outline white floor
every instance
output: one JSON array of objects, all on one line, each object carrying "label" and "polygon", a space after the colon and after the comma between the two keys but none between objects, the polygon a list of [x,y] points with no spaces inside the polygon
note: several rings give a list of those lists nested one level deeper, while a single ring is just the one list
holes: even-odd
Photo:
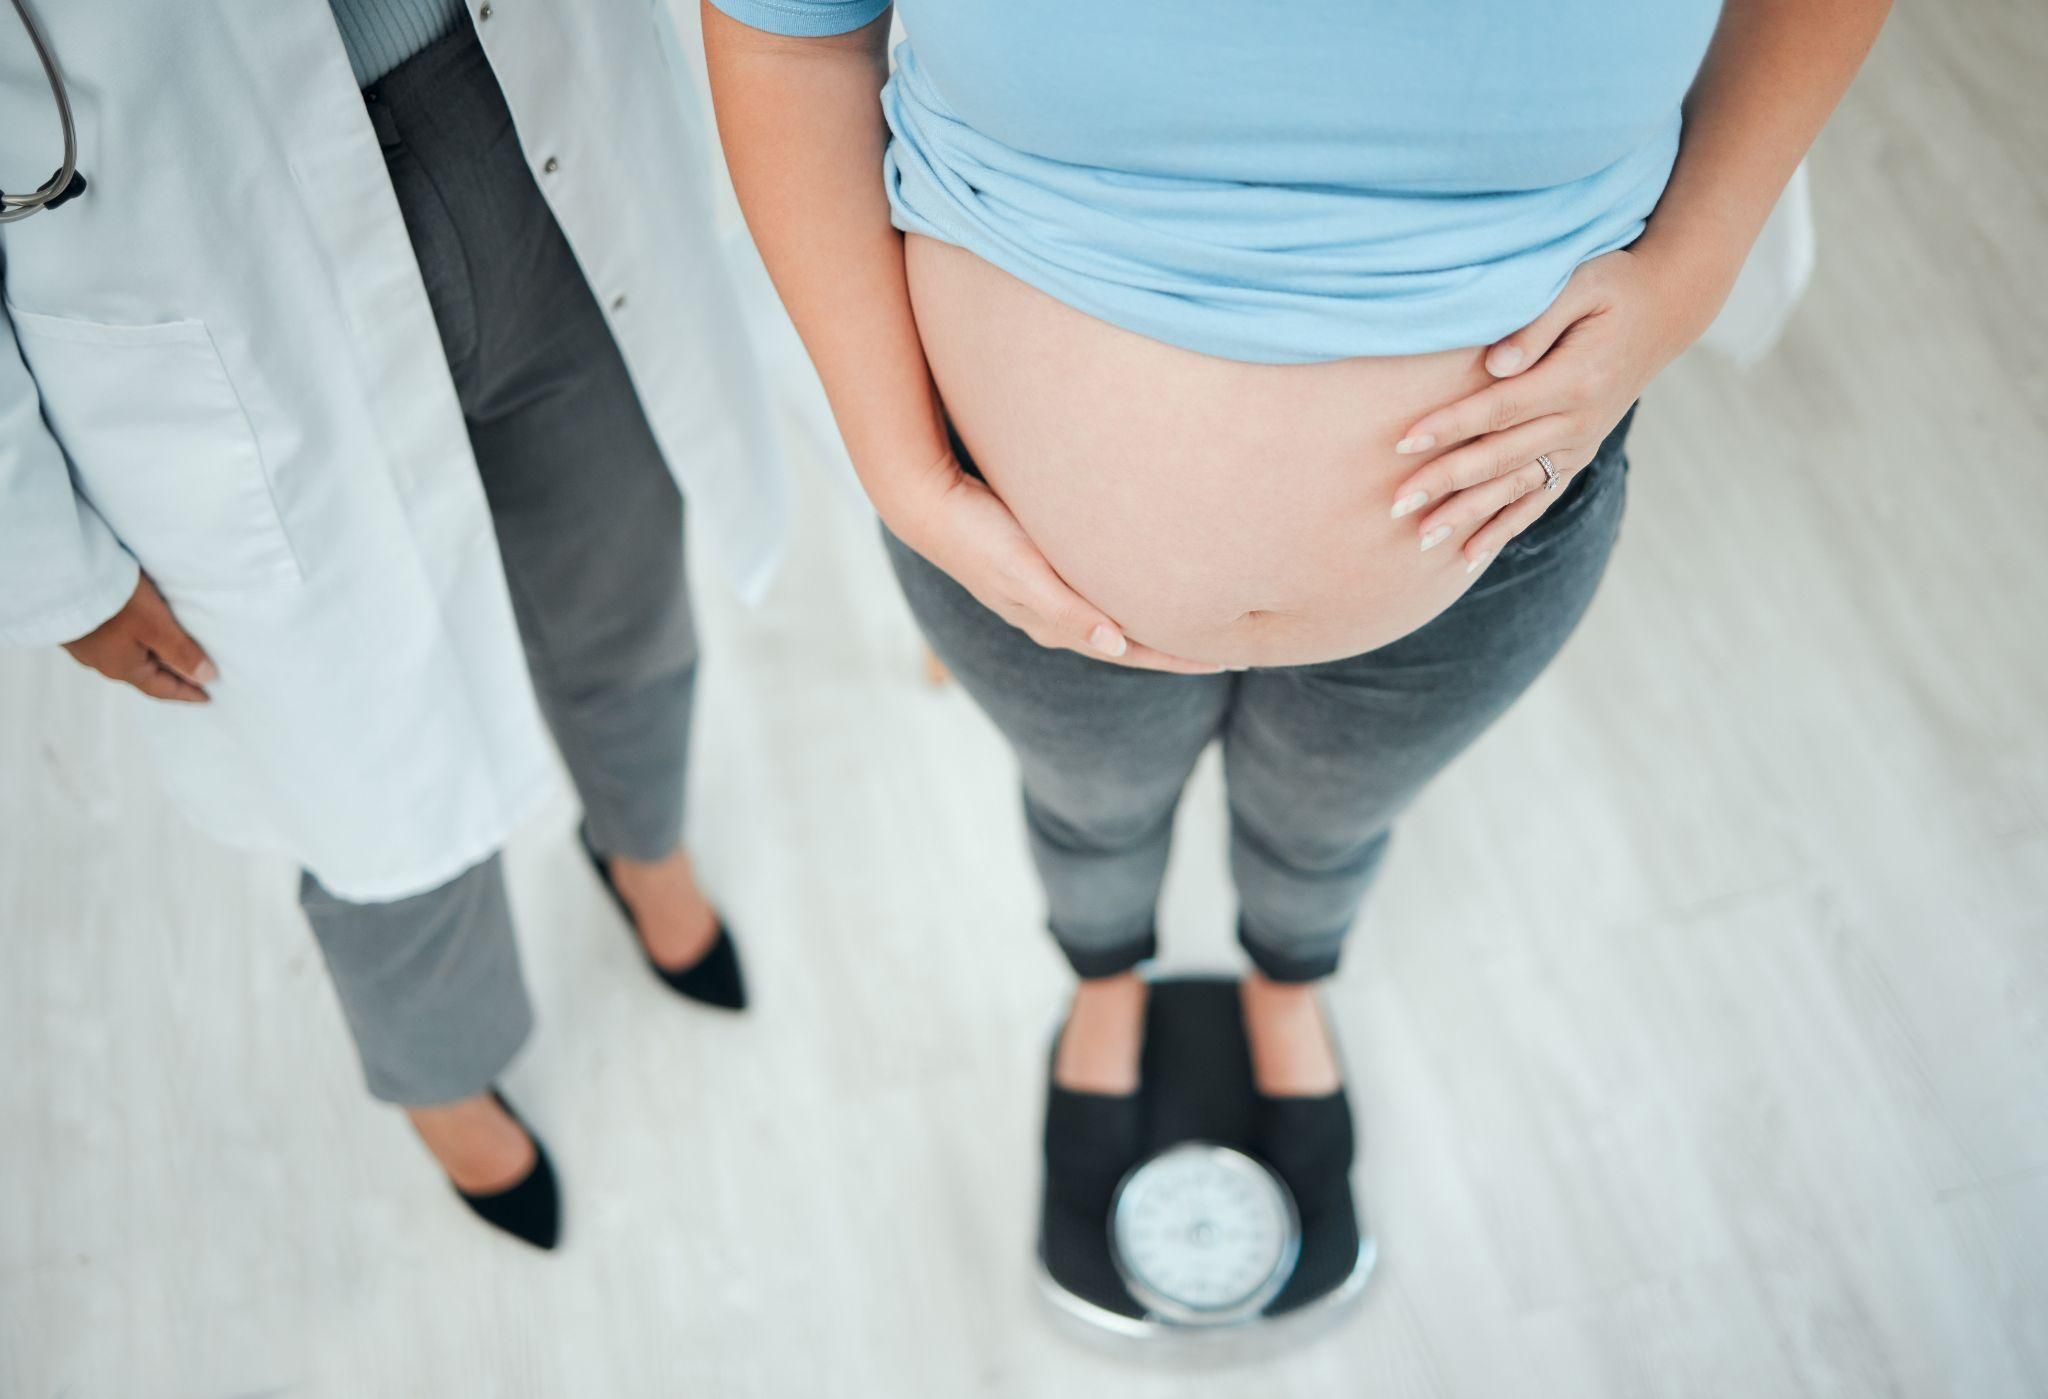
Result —
[{"label": "white floor", "polygon": [[[741,1023],[683,1010],[648,982],[571,845],[566,800],[517,842],[511,866],[543,1027],[509,1085],[554,1148],[569,1191],[566,1249],[542,1259],[484,1233],[457,1208],[396,1118],[367,1104],[285,868],[211,848],[178,823],[140,774],[117,696],[52,654],[0,653],[0,1391],[9,1399],[468,1396],[1681,1396],[2000,1399],[2048,1393],[2048,284],[2048,112],[2033,81],[2048,44],[2038,6],[1903,7],[1815,164],[1823,246],[1818,283],[1786,345],[1754,372],[1689,358],[1655,388],[1638,423],[1631,521],[1605,593],[1561,662],[1417,807],[1334,993],[1366,1136],[1361,1184],[1382,1236],[1382,1270],[1350,1323],[1296,1355],[1196,1374],[1104,1358],[1051,1332],[1027,1285],[1038,1073],[1063,974],[1038,926],[1003,749],[965,698],[921,683],[918,645],[865,522],[810,473],[798,563],[752,618],[705,590],[711,652],[694,793],[702,863],[746,935],[760,1006]],[[1205,769],[1186,811],[1165,919],[1177,962],[1229,959],[1216,774]]]}]

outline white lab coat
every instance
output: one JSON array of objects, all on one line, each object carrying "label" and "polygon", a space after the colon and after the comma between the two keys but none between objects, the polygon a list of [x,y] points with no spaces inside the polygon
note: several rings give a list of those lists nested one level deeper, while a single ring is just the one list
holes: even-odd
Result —
[{"label": "white lab coat", "polygon": [[[345,899],[386,901],[437,886],[500,846],[552,774],[464,424],[401,216],[326,0],[46,0],[35,8],[70,88],[88,193],[61,208],[0,229],[0,641],[44,646],[77,638],[118,610],[143,566],[221,670],[210,707],[136,702],[172,792],[202,825],[227,842],[287,853]],[[664,0],[494,0],[478,29],[539,182],[603,307],[695,525],[746,593],[762,585],[779,551],[788,494],[713,226],[708,142]],[[0,185],[20,192],[44,180],[61,151],[55,111],[25,36],[0,13]]]}]

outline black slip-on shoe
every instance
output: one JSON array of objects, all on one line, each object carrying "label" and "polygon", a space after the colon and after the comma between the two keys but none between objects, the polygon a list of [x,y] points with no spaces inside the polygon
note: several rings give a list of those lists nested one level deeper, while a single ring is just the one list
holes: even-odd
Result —
[{"label": "black slip-on shoe", "polygon": [[1084,1302],[1124,1317],[1142,1319],[1146,1309],[1131,1296],[1116,1267],[1111,1250],[1108,1222],[1117,1188],[1143,1153],[1144,1106],[1141,1091],[1121,1096],[1071,1090],[1054,1083],[1049,1067],[1043,1146],[1043,1186],[1038,1251],[1045,1273],[1061,1289]]},{"label": "black slip-on shoe", "polygon": [[655,961],[640,936],[633,915],[613,881],[607,863],[590,842],[587,825],[579,824],[578,839],[586,857],[626,922],[628,930],[648,967],[668,988],[689,999],[708,1006],[736,1012],[747,1008],[747,996],[744,976],[735,940],[721,918],[713,945],[691,966],[677,971],[665,968]]},{"label": "black slip-on shoe", "polygon": [[1356,1150],[1353,1118],[1346,1091],[1341,1087],[1332,1094],[1309,1097],[1257,1095],[1254,1151],[1288,1187],[1300,1215],[1301,1247],[1294,1269],[1281,1291],[1265,1308],[1267,1315],[1279,1315],[1325,1297],[1348,1282],[1359,1265],[1363,1238],[1349,1178]]},{"label": "black slip-on shoe", "polygon": [[547,1150],[507,1100],[493,1087],[492,1096],[532,1140],[535,1148],[535,1163],[522,1179],[500,1190],[476,1195],[457,1188],[455,1192],[478,1217],[496,1228],[542,1250],[553,1250],[559,1238],[561,1211],[558,1185]]}]

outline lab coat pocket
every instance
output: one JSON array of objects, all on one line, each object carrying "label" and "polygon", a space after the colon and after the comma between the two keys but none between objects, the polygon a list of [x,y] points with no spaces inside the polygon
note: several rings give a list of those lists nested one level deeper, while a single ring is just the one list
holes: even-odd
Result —
[{"label": "lab coat pocket", "polygon": [[281,522],[254,432],[208,330],[198,321],[118,326],[9,308],[16,337],[40,394],[44,416],[70,461],[79,489],[148,572],[168,590],[237,589],[299,580],[299,566]]}]

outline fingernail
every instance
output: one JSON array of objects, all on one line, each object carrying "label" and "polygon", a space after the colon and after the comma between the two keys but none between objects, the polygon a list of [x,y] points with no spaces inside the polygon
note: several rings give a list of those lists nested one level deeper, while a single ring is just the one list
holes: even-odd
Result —
[{"label": "fingernail", "polygon": [[1440,525],[1429,530],[1422,538],[1420,544],[1421,550],[1427,551],[1448,538],[1452,529],[1446,525]]},{"label": "fingernail", "polygon": [[1428,492],[1417,491],[1398,500],[1392,508],[1391,515],[1392,519],[1399,519],[1415,511],[1428,502]]},{"label": "fingernail", "polygon": [[1467,573],[1469,574],[1476,571],[1484,565],[1490,557],[1490,553],[1482,552],[1468,559]]},{"label": "fingernail", "polygon": [[1412,454],[1424,451],[1435,445],[1436,439],[1430,433],[1405,438],[1397,443],[1395,449],[1398,454]]},{"label": "fingernail", "polygon": [[1098,624],[1089,635],[1090,644],[1101,653],[1114,657],[1123,655],[1127,649],[1127,641],[1120,633],[1107,624]]},{"label": "fingernail", "polygon": [[1524,351],[1518,346],[1509,345],[1498,350],[1488,359],[1486,367],[1489,373],[1498,376],[1510,373],[1520,366],[1524,358]]},{"label": "fingernail", "polygon": [[195,668],[194,679],[201,685],[211,684],[218,679],[218,669],[210,659],[202,659]]}]

